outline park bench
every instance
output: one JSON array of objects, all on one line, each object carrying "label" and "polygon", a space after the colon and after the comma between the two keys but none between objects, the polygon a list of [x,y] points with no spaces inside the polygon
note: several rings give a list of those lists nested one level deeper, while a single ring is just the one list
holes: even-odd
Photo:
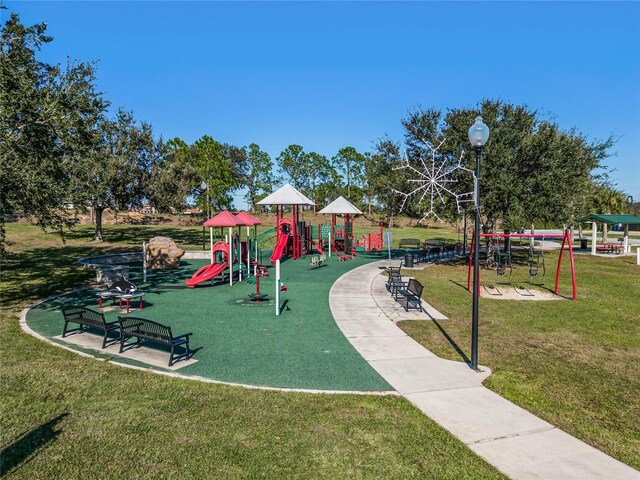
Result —
[{"label": "park bench", "polygon": [[396,300],[403,305],[406,312],[411,308],[423,311],[421,303],[421,297],[424,287],[420,282],[414,279],[410,279],[406,286],[398,288],[395,295]]},{"label": "park bench", "polygon": [[[189,337],[193,334],[191,333],[175,336],[172,333],[171,327],[163,325],[154,321],[137,317],[119,317],[118,318],[121,333],[120,342],[120,354],[124,351],[127,346],[140,345],[143,340],[163,345],[170,347],[169,367],[176,361],[182,359],[188,359],[191,354],[189,343]],[[181,346],[185,348],[185,352],[178,355],[175,354],[175,347]],[[126,341],[132,338],[136,338],[136,344],[127,344]]]},{"label": "park bench", "polygon": [[411,238],[402,238],[404,239],[400,239],[399,246],[399,248],[420,248],[421,242],[419,239]]},{"label": "park bench", "polygon": [[[102,348],[106,347],[109,332],[118,330],[119,326],[117,321],[107,322],[103,314],[85,307],[62,307],[62,312],[64,319],[64,324],[62,338],[66,337],[68,333],[83,332],[88,327],[96,329],[104,332]],[[69,331],[68,326],[69,323],[75,323],[79,325],[79,328]],[[119,340],[119,335],[114,341]]]},{"label": "park bench", "polygon": [[387,290],[393,294],[395,289],[395,284],[402,281],[401,275],[400,270],[401,272],[402,263],[397,267],[387,267],[388,278],[386,284]]}]

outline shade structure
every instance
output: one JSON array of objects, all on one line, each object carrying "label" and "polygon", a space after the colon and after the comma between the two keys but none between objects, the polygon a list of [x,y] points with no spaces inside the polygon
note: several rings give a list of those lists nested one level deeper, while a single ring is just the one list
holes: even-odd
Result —
[{"label": "shade structure", "polygon": [[256,221],[257,219],[246,212],[244,211],[240,211],[239,213],[235,214],[235,216],[240,225],[251,226],[256,225]]},{"label": "shade structure", "polygon": [[262,225],[262,223],[260,219],[259,218],[252,215],[250,215],[254,221],[253,225]]},{"label": "shade structure", "polygon": [[236,217],[229,211],[225,210],[208,220],[203,224],[206,227],[234,227],[244,225],[243,223],[239,223]]},{"label": "shade structure", "polygon": [[320,214],[363,214],[363,212],[361,211],[345,198],[341,196],[335,200],[318,212]]},{"label": "shade structure", "polygon": [[289,184],[286,184],[257,203],[261,205],[316,205],[313,201],[297,190]]},{"label": "shade structure", "polygon": [[626,214],[591,214],[581,218],[575,221],[578,223],[583,223],[592,222],[612,224],[640,224],[640,218],[632,215]]}]

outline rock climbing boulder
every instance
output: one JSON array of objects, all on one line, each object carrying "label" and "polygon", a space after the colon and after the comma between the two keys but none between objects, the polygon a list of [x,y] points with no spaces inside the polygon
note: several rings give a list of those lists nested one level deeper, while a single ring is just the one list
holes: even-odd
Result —
[{"label": "rock climbing boulder", "polygon": [[153,269],[177,268],[180,264],[180,259],[185,253],[185,251],[177,247],[176,243],[169,237],[158,236],[150,239],[147,245],[146,255],[147,267]]}]

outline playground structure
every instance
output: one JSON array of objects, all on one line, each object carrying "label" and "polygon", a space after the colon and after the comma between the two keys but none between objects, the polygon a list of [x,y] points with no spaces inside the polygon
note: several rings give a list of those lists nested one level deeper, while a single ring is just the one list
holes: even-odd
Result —
[{"label": "playground structure", "polygon": [[232,249],[228,243],[220,241],[214,244],[211,249],[212,255],[212,262],[210,265],[206,265],[197,270],[193,276],[185,281],[187,287],[194,288],[201,283],[215,278],[222,275],[229,265],[229,253]]},{"label": "playground structure", "polygon": [[[493,238],[506,241],[502,251],[499,243],[496,251],[487,253],[493,255],[493,260],[495,263],[497,278],[504,275],[509,271],[509,285],[511,282],[512,268],[511,261],[511,240],[515,238],[528,239],[532,242],[530,247],[528,264],[530,279],[538,275],[541,267],[543,271],[543,275],[547,273],[544,264],[544,251],[536,252],[532,245],[535,240],[556,239],[562,239],[562,244],[560,250],[556,271],[554,294],[558,295],[561,269],[563,254],[566,244],[568,248],[570,262],[572,282],[572,299],[577,300],[577,288],[574,257],[570,233],[567,229],[564,234],[557,234],[537,235],[533,233],[527,234],[513,234],[507,233],[497,234],[481,234],[480,236],[484,238]],[[471,275],[473,267],[472,262],[474,252],[473,247],[475,238],[472,235],[471,247],[468,268],[467,290],[471,292]],[[478,295],[480,295],[480,282],[477,283]]]},{"label": "playground structure", "polygon": [[360,248],[366,251],[382,250],[383,246],[383,225],[382,222],[379,226],[379,231],[373,231],[366,234],[362,234],[356,244],[356,249]]},{"label": "playground structure", "polygon": [[[324,208],[317,213],[322,214],[332,214],[329,243],[329,252],[335,252],[338,256],[339,260],[348,260],[357,256],[356,249],[356,244],[354,240],[353,228],[354,228],[351,216],[362,215],[361,211],[342,196],[340,196]],[[343,227],[336,229],[337,219],[337,215],[344,215],[343,220]]]},{"label": "playground structure", "polygon": [[[290,184],[286,184],[257,203],[261,205],[271,205],[276,207],[276,245],[270,259],[276,268],[275,277],[275,299],[276,315],[280,316],[280,293],[287,291],[281,280],[281,257],[290,252],[294,261],[306,254],[307,239],[305,238],[306,230],[304,223],[301,219],[301,206],[316,205],[313,201],[294,188]],[[291,206],[291,218],[284,218],[284,206]]]},{"label": "playground structure", "polygon": [[[206,221],[203,226],[210,228],[210,241],[211,263],[201,268],[189,279],[185,282],[188,288],[193,288],[206,281],[213,281],[216,277],[220,277],[224,280],[226,270],[228,269],[229,284],[233,286],[234,274],[237,274],[238,280],[242,282],[243,274],[247,277],[251,275],[251,265],[257,266],[257,244],[256,239],[257,225],[261,224],[260,220],[244,212],[239,212],[236,216],[227,211],[223,211]],[[221,231],[220,236],[225,238],[225,241],[219,241],[214,244],[213,237],[213,227],[219,227]],[[242,240],[241,226],[246,226],[246,239]],[[228,228],[228,235],[224,236],[223,229]],[[237,232],[232,232],[235,227],[239,228]],[[253,225],[253,232],[250,231]]]}]

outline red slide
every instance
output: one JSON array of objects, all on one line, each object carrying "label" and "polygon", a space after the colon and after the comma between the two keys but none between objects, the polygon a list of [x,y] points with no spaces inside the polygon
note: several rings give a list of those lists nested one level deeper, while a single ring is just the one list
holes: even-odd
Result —
[{"label": "red slide", "polygon": [[290,234],[281,234],[277,243],[270,258],[272,264],[275,264],[276,260],[278,260],[282,257],[283,253],[288,241]]},{"label": "red slide", "polygon": [[216,263],[204,266],[197,270],[196,272],[190,279],[186,280],[186,284],[188,288],[193,288],[199,284],[203,282],[211,279],[221,274],[227,267],[227,263],[225,262],[220,264]]},{"label": "red slide", "polygon": [[325,253],[320,242],[317,242],[315,246],[316,250],[322,255],[326,254]]}]

